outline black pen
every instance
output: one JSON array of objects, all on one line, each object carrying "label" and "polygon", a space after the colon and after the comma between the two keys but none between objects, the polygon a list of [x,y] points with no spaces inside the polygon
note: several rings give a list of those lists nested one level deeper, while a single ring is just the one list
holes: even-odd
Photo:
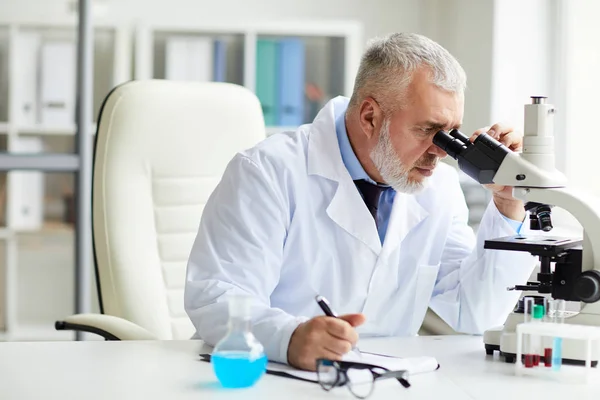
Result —
[{"label": "black pen", "polygon": [[[331,317],[338,318],[338,315],[334,312],[330,306],[328,301],[323,296],[319,295],[318,294],[315,298],[316,301],[322,310],[327,316]],[[353,346],[352,350],[358,355],[360,356],[360,350],[355,346]]]},{"label": "black pen", "polygon": [[327,316],[331,317],[338,318],[338,316],[331,308],[328,301],[322,296],[318,294],[315,298],[315,299],[322,310]]}]

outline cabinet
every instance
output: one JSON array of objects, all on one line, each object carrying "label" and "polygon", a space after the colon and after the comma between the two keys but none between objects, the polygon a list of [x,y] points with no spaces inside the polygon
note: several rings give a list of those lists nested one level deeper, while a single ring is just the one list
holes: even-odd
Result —
[{"label": "cabinet", "polygon": [[[54,24],[50,23],[0,23],[0,151],[12,153],[71,153],[75,147],[75,133],[77,33],[76,23]],[[18,324],[16,317],[18,306],[17,288],[19,284],[17,273],[23,273],[23,263],[32,263],[36,270],[44,273],[63,261],[52,259],[52,250],[42,246],[42,237],[51,238],[52,246],[62,246],[62,252],[70,252],[65,246],[73,247],[69,240],[71,228],[64,221],[66,200],[73,192],[73,174],[45,173],[41,171],[12,171],[0,174],[0,281],[2,285],[0,291],[0,338],[11,340],[48,338],[53,326],[49,324],[28,330]],[[99,25],[94,27],[94,48],[93,53],[94,75],[94,112],[96,117],[103,100],[112,87],[131,78],[132,54],[132,34],[130,28],[113,25]],[[28,280],[39,280],[46,275],[35,272]],[[33,243],[33,248],[27,249],[26,242]],[[32,293],[26,293],[27,298],[36,298]],[[32,282],[28,287],[34,287],[40,282]],[[44,302],[42,297],[35,301]]]},{"label": "cabinet", "polygon": [[[95,25],[94,30],[94,116],[96,120],[103,100],[112,87],[131,79],[152,79],[214,80],[237,83],[256,93],[267,112],[270,102],[280,113],[266,124],[266,134],[297,127],[301,123],[310,122],[325,102],[337,95],[350,96],[363,48],[362,25],[353,21],[265,21],[242,24],[217,22],[195,26],[178,26],[154,24]],[[11,23],[0,25],[0,151],[28,153],[51,152],[71,152],[75,149],[76,24]],[[49,272],[60,260],[38,260],[23,252],[24,242],[40,243],[30,236],[40,231],[59,228],[51,238],[69,237],[68,225],[74,180],[72,174],[47,174],[36,171],[12,171],[0,176],[0,245],[0,265],[5,267],[0,279],[4,291],[0,303],[0,339],[45,339],[57,336],[51,325],[26,329],[16,323],[17,305],[17,275],[19,263],[32,263],[30,270]],[[53,284],[44,281],[45,288]]]},{"label": "cabinet", "polygon": [[159,25],[145,25],[136,27],[134,78],[139,79],[176,79],[225,81],[242,85],[255,92],[263,105],[267,134],[294,128],[304,123],[311,122],[320,108],[330,99],[338,95],[350,96],[363,49],[362,26],[355,21],[302,22],[272,22],[250,23],[245,25],[219,24],[190,27]]}]

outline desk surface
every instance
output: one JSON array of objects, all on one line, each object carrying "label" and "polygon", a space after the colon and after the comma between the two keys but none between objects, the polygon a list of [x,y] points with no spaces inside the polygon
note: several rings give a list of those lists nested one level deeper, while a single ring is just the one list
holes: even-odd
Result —
[{"label": "desk surface", "polygon": [[[329,393],[322,390],[318,384],[267,375],[254,387],[249,389],[228,390],[220,388],[214,377],[210,363],[199,361],[202,343],[195,341],[167,341],[111,342],[90,341],[86,342],[22,342],[0,343],[0,400],[47,399],[146,399],[259,399],[282,398],[289,400],[300,398],[322,399],[353,398],[347,388],[338,388]],[[378,382],[371,398],[434,399],[484,399],[488,400],[543,399],[598,399],[600,395],[600,371],[593,371],[598,374],[597,384],[588,385],[568,384],[545,380],[539,377],[515,377],[513,364],[506,364],[497,357],[485,356],[481,337],[457,336],[435,337],[389,338],[364,340],[358,344],[362,350],[401,356],[433,355],[442,366],[438,371],[411,377],[412,388],[404,389],[394,380]]]}]

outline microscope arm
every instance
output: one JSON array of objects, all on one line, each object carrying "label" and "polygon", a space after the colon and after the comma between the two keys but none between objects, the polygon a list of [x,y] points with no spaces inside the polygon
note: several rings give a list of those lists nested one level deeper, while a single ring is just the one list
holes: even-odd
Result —
[{"label": "microscope arm", "polygon": [[[473,140],[456,129],[447,132],[439,131],[433,138],[433,143],[457,161],[460,169],[480,184],[493,184],[513,187],[513,197],[523,200],[525,209],[530,212],[531,229],[547,232],[552,229],[550,214],[550,206],[557,206],[563,208],[577,219],[583,226],[583,236],[582,247],[577,254],[578,260],[560,262],[569,270],[580,273],[570,288],[568,279],[561,279],[553,284],[553,289],[562,290],[559,295],[569,299],[576,297],[587,303],[585,311],[600,315],[600,250],[596,249],[595,254],[592,245],[600,245],[600,199],[567,187],[567,178],[554,167],[554,150],[552,133],[554,106],[546,104],[543,97],[532,97],[533,103],[525,106],[525,126],[522,153],[513,152],[496,139],[484,133],[479,135]],[[564,247],[556,246],[556,240],[541,237],[533,251],[546,253],[551,247],[560,252],[556,256],[562,255]],[[512,242],[521,251],[529,251],[533,248],[523,238],[517,238]],[[486,248],[506,249],[505,240],[486,240]],[[547,255],[543,260],[546,264],[547,270],[542,275],[550,275]],[[576,268],[569,267],[570,263],[577,263]],[[546,277],[544,283],[554,282]],[[542,289],[547,290],[549,285],[543,285]]]},{"label": "microscope arm", "polygon": [[[550,231],[552,227],[550,216],[550,206],[559,206],[572,214],[584,227],[583,245],[576,267],[580,273],[575,280],[566,280],[565,286],[561,288],[561,281],[553,285],[553,289],[560,289],[566,299],[578,298],[587,303],[586,311],[600,315],[600,258],[600,251],[596,250],[596,255],[591,245],[600,243],[600,199],[566,187],[567,180],[563,174],[554,168],[553,163],[545,163],[536,146],[531,146],[528,153],[520,153],[512,152],[501,143],[486,134],[481,134],[472,142],[459,131],[454,130],[447,133],[440,131],[434,137],[434,143],[458,161],[459,168],[481,184],[494,184],[513,187],[513,196],[524,201],[525,208],[531,212],[530,219],[532,230]],[[486,248],[505,248],[492,241],[486,241]],[[545,239],[540,236],[539,245],[545,248]],[[518,246],[521,251],[530,251],[531,247]],[[552,247],[556,242],[548,242],[548,248]],[[548,290],[547,284],[542,289]]]},{"label": "microscope arm", "polygon": [[[592,196],[587,193],[565,188],[522,188],[516,187],[513,192],[514,196],[524,201],[542,202],[560,207],[570,212],[581,224],[583,228],[582,259],[582,271],[586,271],[593,270],[600,271],[600,251],[596,250],[595,252],[592,244],[600,244],[600,200],[594,196]],[[600,315],[600,302],[593,303],[581,303],[581,313],[586,313]]]},{"label": "microscope arm", "polygon": [[[557,206],[569,212],[583,226],[583,240],[548,236],[521,235],[485,240],[484,248],[500,250],[526,251],[540,257],[541,265],[538,282],[529,282],[525,285],[518,285],[508,290],[530,290],[551,294],[553,298],[571,301],[580,301],[580,311],[564,321],[576,325],[600,326],[600,198],[567,187],[567,178],[555,168],[553,126],[554,106],[546,103],[544,96],[533,96],[531,104],[525,105],[524,133],[522,153],[513,152],[497,140],[484,133],[472,140],[456,129],[447,132],[441,131],[434,135],[433,142],[455,160],[462,171],[481,184],[496,184],[513,188],[513,196],[523,201],[526,210],[530,212],[530,230],[551,231],[550,206]],[[502,329],[492,329],[485,332],[484,339],[487,355],[497,350],[505,354],[507,362],[516,355],[515,327],[523,321],[523,311],[516,310],[509,315]],[[589,357],[590,349],[566,341],[562,358],[580,361]],[[600,348],[595,348],[595,358],[600,360]],[[554,261],[554,271],[550,269]]]},{"label": "microscope arm", "polygon": [[[552,188],[564,188],[568,182],[566,176],[558,170],[554,169],[549,170],[541,168],[527,160],[524,154],[512,152],[507,152],[504,158],[495,173],[492,180],[495,184],[515,187]],[[560,206],[547,199],[535,200],[532,199],[527,201],[532,201]],[[567,205],[576,205],[567,200]],[[562,207],[568,210],[572,207]],[[546,195],[542,194],[543,198]]]},{"label": "microscope arm", "polygon": [[511,152],[507,154],[493,178],[495,184],[513,187],[513,196],[525,202],[533,202],[547,204],[560,207],[569,212],[583,226],[584,234],[582,265],[582,271],[595,269],[600,270],[600,251],[593,252],[592,243],[600,243],[600,199],[585,192],[565,187],[566,179],[562,173],[556,170],[550,171],[541,169],[528,161],[520,154]]}]

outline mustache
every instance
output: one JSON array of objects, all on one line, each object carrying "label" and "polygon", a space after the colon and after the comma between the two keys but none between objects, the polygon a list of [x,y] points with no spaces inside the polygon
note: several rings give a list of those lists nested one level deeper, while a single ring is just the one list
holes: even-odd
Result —
[{"label": "mustache", "polygon": [[415,167],[420,168],[424,168],[435,167],[440,159],[436,156],[430,154],[420,159],[415,163]]}]

